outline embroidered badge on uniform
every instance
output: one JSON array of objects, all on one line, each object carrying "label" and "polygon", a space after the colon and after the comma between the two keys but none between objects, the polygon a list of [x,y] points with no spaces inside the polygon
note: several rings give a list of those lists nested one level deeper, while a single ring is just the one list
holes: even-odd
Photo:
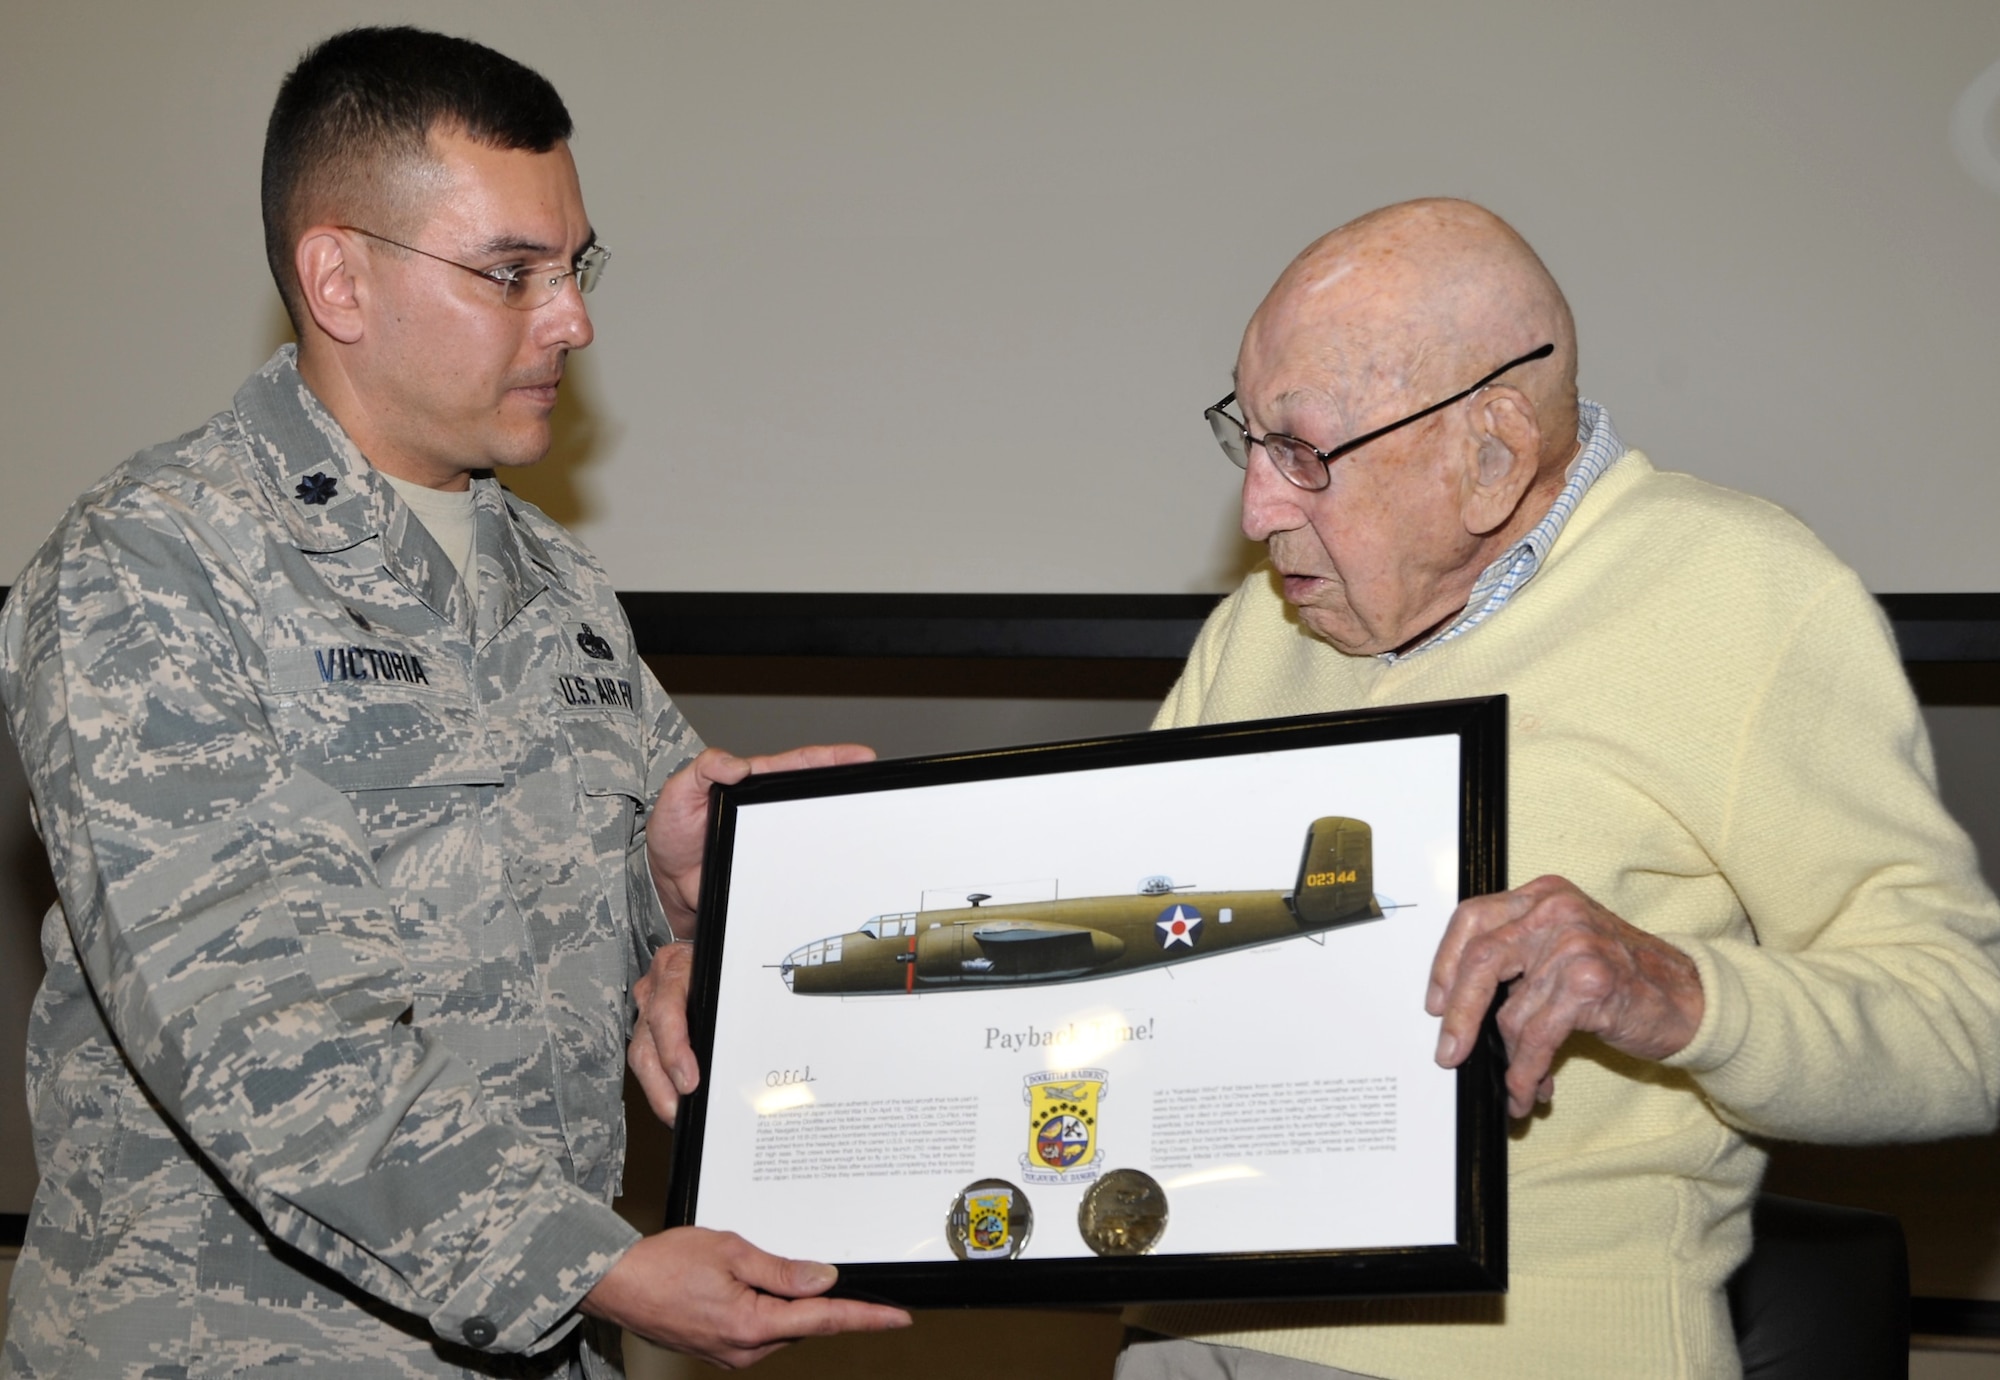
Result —
[{"label": "embroidered badge on uniform", "polygon": [[590,658],[609,661],[616,658],[611,645],[606,639],[594,632],[589,623],[583,623],[575,639],[581,651]]},{"label": "embroidered badge on uniform", "polygon": [[296,495],[306,505],[325,505],[337,492],[337,480],[332,476],[322,473],[314,473],[301,480],[297,486]]}]

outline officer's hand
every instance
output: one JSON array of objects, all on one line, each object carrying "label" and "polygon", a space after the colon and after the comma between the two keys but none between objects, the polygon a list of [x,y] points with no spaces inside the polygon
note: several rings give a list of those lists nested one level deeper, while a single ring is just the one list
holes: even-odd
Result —
[{"label": "officer's hand", "polygon": [[912,1319],[902,1310],[873,1304],[816,1297],[832,1286],[838,1274],[832,1266],[780,1258],[759,1250],[735,1234],[685,1226],[641,1239],[584,1297],[579,1306],[584,1313],[610,1321],[668,1349],[691,1354],[727,1368],[749,1365],[796,1338],[850,1331],[881,1331],[909,1326]]},{"label": "officer's hand", "polygon": [[699,1083],[699,1069],[688,1040],[686,1001],[692,967],[692,945],[674,944],[659,949],[648,972],[635,985],[633,993],[637,1006],[637,1018],[628,1047],[628,1063],[657,1117],[668,1126],[674,1125],[680,1097],[692,1092]]},{"label": "officer's hand", "polygon": [[[860,744],[803,747],[772,755],[738,757],[716,748],[706,749],[665,783],[646,829],[649,868],[673,933],[684,940],[694,937],[711,784],[739,782],[750,774],[872,761],[875,752]],[[663,947],[633,990],[638,1015],[628,1048],[628,1062],[659,1119],[672,1126],[680,1097],[694,1090],[701,1076],[687,1037],[686,1006],[693,952],[685,943]]]},{"label": "officer's hand", "polygon": [[803,747],[772,755],[738,757],[718,748],[707,748],[666,782],[646,826],[648,860],[655,886],[675,934],[683,939],[693,938],[708,810],[709,787],[714,784],[735,784],[751,774],[870,761],[875,755],[872,749],[854,744]]},{"label": "officer's hand", "polygon": [[1624,921],[1560,877],[1544,876],[1516,889],[1467,901],[1456,908],[1434,961],[1425,1005],[1429,1014],[1443,1016],[1436,1062],[1453,1068],[1470,1054],[1484,1015],[1501,983],[1514,983],[1496,1018],[1508,1053],[1509,1114],[1519,1117],[1553,1096],[1551,1068],[1558,1049],[1572,1032],[1584,1031],[1627,1054],[1657,1061],[1678,1052],[1692,1039],[1703,1017],[1704,998],[1695,964],[1680,949]]}]

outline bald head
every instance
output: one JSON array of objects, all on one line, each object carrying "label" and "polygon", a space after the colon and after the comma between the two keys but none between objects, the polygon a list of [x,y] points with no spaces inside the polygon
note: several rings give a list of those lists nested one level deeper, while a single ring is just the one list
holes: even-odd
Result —
[{"label": "bald head", "polygon": [[1530,246],[1498,216],[1468,201],[1429,198],[1376,210],[1321,237],[1288,265],[1245,331],[1244,354],[1265,362],[1282,357],[1310,366],[1333,407],[1350,415],[1386,399],[1408,400],[1413,407],[1447,396],[1510,359],[1550,341],[1557,347],[1550,360],[1507,380],[1526,395],[1538,412],[1547,453],[1542,459],[1560,469],[1574,451],[1576,411],[1574,322],[1560,289]]},{"label": "bald head", "polygon": [[[1307,626],[1346,653],[1408,649],[1461,611],[1482,570],[1528,532],[1553,505],[1578,444],[1574,325],[1561,292],[1531,248],[1501,219],[1470,203],[1442,199],[1404,203],[1371,213],[1321,238],[1290,264],[1252,318],[1237,361],[1237,400],[1254,444],[1243,482],[1243,525],[1246,536],[1267,543],[1273,568]],[[1325,488],[1299,488],[1270,461],[1272,434],[1300,440],[1317,452],[1342,451],[1325,469]],[[1515,360],[1490,387],[1464,391]],[[1544,344],[1555,347],[1547,358],[1521,359]]]}]

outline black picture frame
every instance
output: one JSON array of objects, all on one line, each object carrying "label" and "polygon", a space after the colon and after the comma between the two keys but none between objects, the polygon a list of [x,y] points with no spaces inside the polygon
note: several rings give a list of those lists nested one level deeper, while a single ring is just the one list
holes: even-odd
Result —
[{"label": "black picture frame", "polygon": [[[793,946],[803,931],[831,927],[798,919],[783,933],[762,933],[747,897],[761,874],[749,847],[738,857],[739,839],[751,824],[765,860],[787,817],[766,807],[801,801],[827,802],[814,818],[866,807],[871,797],[935,787],[971,787],[939,798],[980,800],[980,783],[1010,782],[1009,792],[1070,792],[1081,783],[1138,782],[1148,792],[1170,793],[1179,773],[1273,771],[1348,759],[1305,754],[1381,743],[1384,763],[1418,747],[1408,740],[1450,740],[1456,772],[1431,771],[1456,827],[1456,900],[1506,888],[1506,700],[1497,696],[880,762],[806,772],[760,775],[713,791],[701,901],[701,926],[689,1003],[690,1037],[705,1081],[681,1103],[674,1140],[666,1224],[740,1229],[756,1243],[788,1255],[806,1253],[702,1205],[763,1203],[766,1194],[841,1231],[842,1179],[790,1179],[767,1191],[750,1184],[742,1148],[718,1134],[712,1104],[718,1093],[715,1043],[732,1001],[766,1000],[747,967],[778,968],[787,988],[807,981],[805,947],[792,948],[780,964],[750,964]],[[839,1294],[915,1307],[1088,1305],[1145,1302],[1259,1300],[1503,1292],[1507,1280],[1505,1056],[1490,1013],[1480,1040],[1443,1098],[1450,1116],[1450,1241],[1374,1241],[1362,1246],[1259,1246],[1254,1220],[1227,1249],[1172,1250],[1172,1227],[1150,1255],[1026,1252],[1019,1257],[980,1259],[845,1258],[839,1249],[810,1252],[841,1266]],[[847,999],[817,1005],[791,993],[816,1050],[841,1043],[809,1013],[848,1009]],[[1070,1211],[1068,1194],[1038,1188],[1037,1220]],[[1112,979],[1083,977],[1028,988],[1110,986]],[[887,1010],[909,1010],[907,994],[863,997]],[[1124,899],[1093,894],[1058,903],[1069,907]],[[854,974],[872,947],[849,943]],[[916,999],[948,1004],[962,999],[942,990]],[[943,1222],[945,1203],[913,1190]],[[1285,908],[1308,880],[1303,861]],[[1446,915],[1430,914],[1423,925],[1440,933]],[[908,961],[914,972],[919,937],[911,934]],[[989,979],[988,994],[1015,984]],[[1421,1010],[1421,985],[1407,999]]]}]

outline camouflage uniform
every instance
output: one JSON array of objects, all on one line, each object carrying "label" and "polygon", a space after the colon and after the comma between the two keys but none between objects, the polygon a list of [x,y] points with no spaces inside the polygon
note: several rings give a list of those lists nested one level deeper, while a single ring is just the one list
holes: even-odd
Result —
[{"label": "camouflage uniform", "polygon": [[666,932],[644,859],[643,818],[666,776],[700,746],[637,656],[606,577],[563,531],[488,479],[476,480],[476,601],[437,545],[306,389],[287,346],[204,428],[128,461],[75,505],[23,574],[0,621],[0,680],[62,896],[43,929],[48,976],[32,1015],[29,1076],[41,1183],[13,1283],[6,1367],[13,1374],[205,1376],[300,1363],[371,1376],[603,1370],[594,1335],[577,1347],[574,1302],[637,1237],[610,1209],[624,1154],[620,1089],[632,982]]}]

